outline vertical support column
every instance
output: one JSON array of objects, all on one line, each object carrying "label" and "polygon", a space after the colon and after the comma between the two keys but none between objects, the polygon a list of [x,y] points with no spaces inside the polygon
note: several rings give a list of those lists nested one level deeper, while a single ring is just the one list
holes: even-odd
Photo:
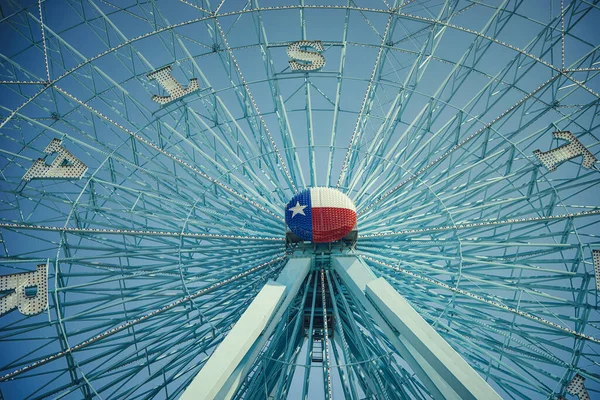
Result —
[{"label": "vertical support column", "polygon": [[407,362],[436,399],[470,399],[489,400],[502,398],[481,377],[410,305],[384,278],[376,278],[372,271],[356,256],[334,258],[334,267],[344,283],[370,313],[391,342],[397,349],[403,359]]},{"label": "vertical support column", "polygon": [[213,353],[210,358],[189,385],[181,397],[182,400],[189,400],[223,398],[229,398],[233,395],[272,331],[273,321],[278,321],[286,308],[297,293],[310,268],[310,258],[289,259],[276,281],[270,280],[261,290],[225,338]]},{"label": "vertical support column", "polygon": [[463,399],[476,399],[487,400],[500,398],[495,392],[467,362],[450,346],[384,278],[379,278],[366,285],[366,296],[374,303],[376,308],[383,314],[386,319],[411,345],[458,395]]},{"label": "vertical support column", "polygon": [[213,399],[217,394],[229,376],[263,330],[285,293],[285,286],[273,281],[268,281],[226,337],[213,353],[208,361],[188,387],[181,398],[186,399]]},{"label": "vertical support column", "polygon": [[323,366],[324,380],[326,391],[325,400],[332,400],[332,393],[331,370],[330,362],[329,349],[330,345],[328,337],[329,336],[327,320],[327,305],[326,298],[325,281],[325,277],[324,270],[320,269],[321,283],[322,306],[323,314],[323,347],[324,359]]}]

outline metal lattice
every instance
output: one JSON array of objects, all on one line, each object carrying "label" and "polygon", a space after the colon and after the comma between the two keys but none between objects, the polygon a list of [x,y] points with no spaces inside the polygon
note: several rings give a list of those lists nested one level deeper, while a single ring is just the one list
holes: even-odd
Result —
[{"label": "metal lattice", "polygon": [[[175,398],[182,393],[266,282],[277,276],[289,258],[312,254],[314,267],[236,393],[236,398],[332,398],[430,398],[429,391],[397,354],[370,315],[330,268],[330,258],[299,244],[286,245],[283,206],[304,187],[336,187],[352,198],[357,207],[358,241],[351,250],[379,276],[385,277],[503,398],[573,398],[600,394],[600,333],[597,291],[600,267],[598,137],[600,50],[596,28],[600,18],[599,1],[450,0],[222,1],[5,0],[0,6],[0,170],[1,174],[0,347],[0,398]],[[320,318],[320,337],[313,332],[315,318]]]}]

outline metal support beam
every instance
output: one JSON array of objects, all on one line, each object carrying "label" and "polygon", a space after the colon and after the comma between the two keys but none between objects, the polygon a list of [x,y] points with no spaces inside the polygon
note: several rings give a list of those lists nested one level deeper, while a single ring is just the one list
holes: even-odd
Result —
[{"label": "metal support beam", "polygon": [[272,331],[274,324],[269,322],[278,321],[286,308],[297,293],[310,268],[310,258],[299,258],[289,260],[276,281],[269,280],[255,298],[226,337],[217,348],[204,366],[195,377],[182,395],[181,400],[229,398],[233,395]]},{"label": "metal support beam", "polygon": [[502,399],[483,379],[410,305],[384,278],[377,278],[374,274],[361,260],[354,256],[335,257],[332,264],[344,283],[367,309],[390,341],[397,349],[402,358],[406,361],[436,399]]}]

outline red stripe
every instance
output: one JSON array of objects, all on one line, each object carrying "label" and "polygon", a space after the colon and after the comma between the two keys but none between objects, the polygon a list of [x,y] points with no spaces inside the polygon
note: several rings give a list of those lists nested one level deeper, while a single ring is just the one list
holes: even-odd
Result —
[{"label": "red stripe", "polygon": [[352,230],[356,223],[356,212],[351,209],[328,207],[311,208],[312,216],[313,242],[322,243],[335,241],[341,239]]}]

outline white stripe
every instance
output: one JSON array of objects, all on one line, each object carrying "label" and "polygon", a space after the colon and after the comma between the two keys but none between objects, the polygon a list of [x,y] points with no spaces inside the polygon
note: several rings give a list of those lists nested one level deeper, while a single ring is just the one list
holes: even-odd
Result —
[{"label": "white stripe", "polygon": [[321,207],[342,208],[349,209],[356,212],[356,207],[351,199],[343,193],[336,189],[325,187],[317,187],[315,188],[310,188],[311,203],[311,207]]}]

